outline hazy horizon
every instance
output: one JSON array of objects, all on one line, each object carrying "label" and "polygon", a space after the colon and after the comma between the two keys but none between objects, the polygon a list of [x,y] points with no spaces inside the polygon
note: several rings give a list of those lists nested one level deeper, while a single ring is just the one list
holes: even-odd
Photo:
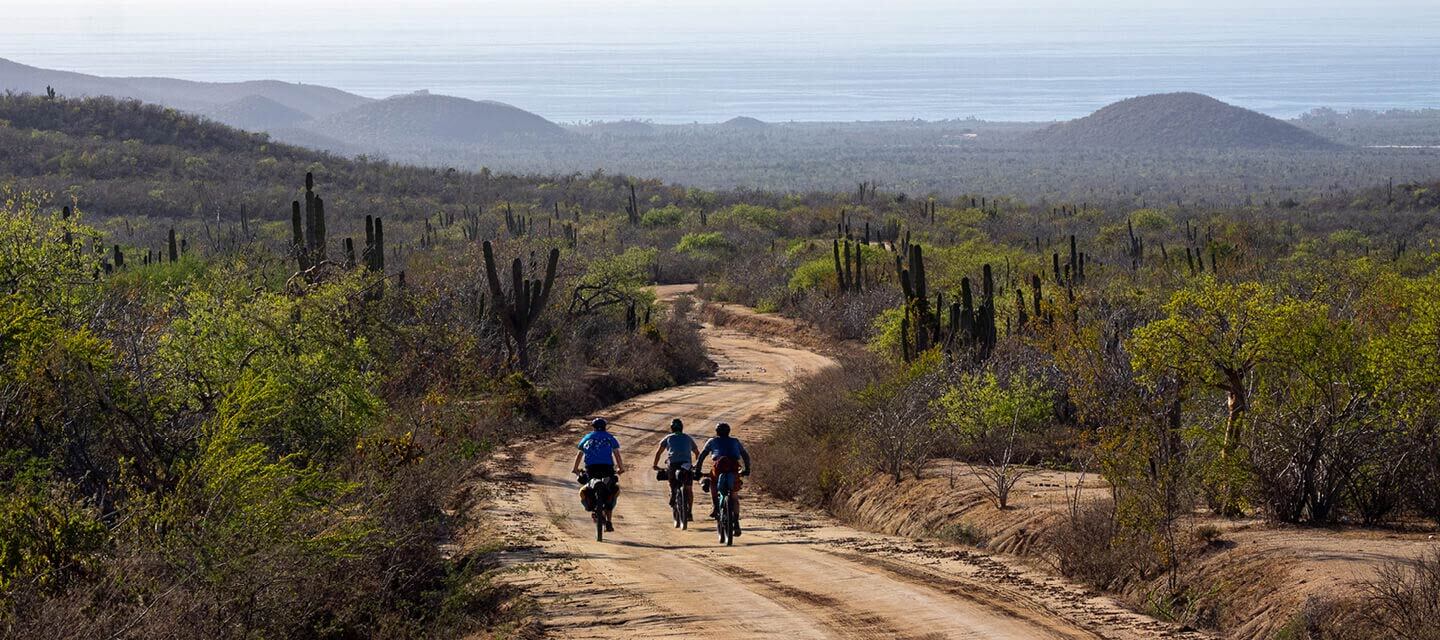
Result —
[{"label": "hazy horizon", "polygon": [[1277,116],[1292,116],[1315,107],[1387,109],[1439,107],[1440,6],[1417,0],[1392,0],[1361,8],[1338,2],[1070,2],[1030,0],[998,6],[987,2],[913,2],[884,5],[853,0],[725,3],[595,2],[462,3],[431,0],[399,7],[387,3],[322,1],[293,6],[271,0],[235,3],[62,0],[42,6],[10,7],[0,31],[0,56],[26,64],[101,75],[173,77],[203,81],[278,80],[326,85],[376,98],[419,90],[507,102],[559,121],[642,119],[665,123],[722,120],[739,114],[775,121],[936,119],[1049,120],[1079,116],[1120,97],[1168,91],[1193,90]]}]

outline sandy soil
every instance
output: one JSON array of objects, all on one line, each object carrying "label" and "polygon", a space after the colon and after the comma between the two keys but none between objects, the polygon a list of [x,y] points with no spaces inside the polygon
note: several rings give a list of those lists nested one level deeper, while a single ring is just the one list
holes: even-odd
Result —
[{"label": "sandy soil", "polygon": [[747,492],[743,506],[746,529],[734,547],[720,547],[710,520],[699,520],[690,531],[676,530],[670,520],[666,488],[649,470],[651,456],[671,417],[683,418],[693,436],[708,436],[717,420],[731,422],[740,438],[756,439],[772,419],[789,380],[833,363],[826,356],[734,329],[707,327],[704,335],[720,370],[713,380],[648,394],[605,411],[622,446],[631,471],[623,476],[615,532],[598,544],[569,472],[581,420],[551,442],[529,444],[501,453],[496,462],[497,495],[489,501],[486,519],[510,538],[503,560],[540,603],[547,633],[566,638],[653,638],[694,636],[817,638],[1201,638],[1205,636],[1129,612],[1111,600],[1012,561],[955,546],[859,531],[829,518]]}]

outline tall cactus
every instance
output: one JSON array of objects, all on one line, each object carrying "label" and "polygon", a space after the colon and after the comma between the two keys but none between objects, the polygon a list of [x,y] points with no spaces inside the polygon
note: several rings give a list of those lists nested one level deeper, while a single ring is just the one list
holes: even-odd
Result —
[{"label": "tall cactus", "polygon": [[863,291],[865,276],[863,254],[863,245],[857,242],[852,253],[851,242],[847,240],[835,239],[832,243],[835,269],[839,293],[859,292]]},{"label": "tall cactus", "polygon": [[1133,226],[1133,221],[1127,219],[1128,244],[1126,253],[1128,258],[1130,258],[1132,270],[1138,268],[1143,260],[1143,240],[1135,234]]},{"label": "tall cactus", "polygon": [[895,256],[897,273],[907,305],[907,314],[913,313],[915,320],[914,324],[915,342],[915,355],[929,350],[931,340],[938,331],[938,324],[934,316],[930,313],[926,275],[921,244],[909,245],[908,266],[899,254]]},{"label": "tall cactus", "polygon": [[511,286],[508,294],[502,287],[491,243],[485,240],[483,248],[487,280],[490,289],[494,312],[516,345],[516,355],[521,371],[528,371],[530,363],[528,347],[529,333],[547,305],[555,277],[560,250],[554,248],[550,250],[543,280],[525,279],[522,258],[516,257],[511,264]]},{"label": "tall cactus", "polygon": [[625,206],[628,222],[632,225],[638,225],[641,220],[635,186],[633,181],[628,184],[629,192],[627,202]]},{"label": "tall cactus", "polygon": [[169,229],[168,238],[168,250],[169,260],[171,263],[178,262],[180,253],[175,230],[173,227]]}]

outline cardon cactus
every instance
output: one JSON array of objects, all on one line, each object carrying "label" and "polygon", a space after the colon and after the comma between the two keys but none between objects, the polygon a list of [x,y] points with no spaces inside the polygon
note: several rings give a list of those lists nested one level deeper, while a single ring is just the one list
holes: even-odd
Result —
[{"label": "cardon cactus", "polygon": [[528,371],[530,364],[528,346],[529,334],[547,304],[555,278],[560,250],[554,248],[550,250],[543,279],[525,279],[523,261],[518,257],[513,260],[511,267],[511,286],[508,292],[502,287],[491,242],[484,241],[483,250],[487,280],[493,302],[491,306],[502,325],[516,344],[516,356],[521,371]]}]

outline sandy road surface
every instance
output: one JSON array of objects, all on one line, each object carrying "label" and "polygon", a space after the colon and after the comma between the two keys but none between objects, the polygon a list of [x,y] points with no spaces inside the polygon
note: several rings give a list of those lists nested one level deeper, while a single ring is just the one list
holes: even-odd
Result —
[{"label": "sandy road surface", "polygon": [[[676,530],[669,518],[666,486],[650,470],[651,456],[671,417],[681,417],[696,438],[708,436],[717,420],[731,422],[740,438],[755,438],[777,409],[787,380],[831,364],[825,357],[730,330],[706,328],[706,340],[720,371],[713,380],[649,394],[612,408],[607,414],[628,463],[612,535],[595,543],[592,521],[578,503],[576,486],[569,472],[580,424],[553,442],[517,450],[509,460],[510,474],[489,514],[511,535],[516,548],[506,561],[531,569],[520,577],[540,599],[547,631],[557,637],[608,638],[727,637],[732,638],[1118,638],[1203,637],[1127,612],[1105,598],[1003,561],[957,547],[861,532],[749,492],[743,504],[745,531],[733,547],[719,547],[712,521],[700,519],[689,531]],[[706,503],[697,499],[696,513],[704,515]],[[775,460],[756,460],[756,464],[784,464]]]}]

